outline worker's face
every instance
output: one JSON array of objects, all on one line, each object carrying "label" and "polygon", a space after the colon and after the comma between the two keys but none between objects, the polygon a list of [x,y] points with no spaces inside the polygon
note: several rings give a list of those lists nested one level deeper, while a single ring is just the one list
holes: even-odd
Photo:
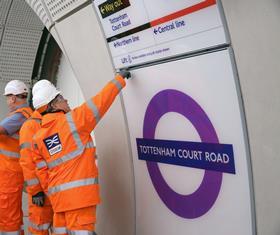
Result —
[{"label": "worker's face", "polygon": [[52,105],[54,109],[58,110],[62,110],[66,113],[70,111],[71,110],[68,104],[68,100],[63,97],[62,95],[58,95]]},{"label": "worker's face", "polygon": [[15,109],[16,103],[16,96],[12,95],[6,95],[6,100],[9,111],[13,111]]}]

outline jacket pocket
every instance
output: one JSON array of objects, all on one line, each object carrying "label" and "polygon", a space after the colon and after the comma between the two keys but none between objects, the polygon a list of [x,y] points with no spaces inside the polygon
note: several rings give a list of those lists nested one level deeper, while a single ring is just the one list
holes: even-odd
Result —
[{"label": "jacket pocket", "polygon": [[84,215],[80,215],[77,220],[77,223],[80,225],[86,225],[95,224],[95,222],[96,222],[94,217],[92,216]]},{"label": "jacket pocket", "polygon": [[0,192],[0,208],[3,209],[8,208],[8,204],[9,200],[8,199],[8,195]]}]

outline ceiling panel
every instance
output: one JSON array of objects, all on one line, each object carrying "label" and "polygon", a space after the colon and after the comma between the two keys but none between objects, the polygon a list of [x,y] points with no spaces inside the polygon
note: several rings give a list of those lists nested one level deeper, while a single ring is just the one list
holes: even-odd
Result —
[{"label": "ceiling panel", "polygon": [[42,32],[42,31],[27,29],[23,29],[11,27],[6,27],[3,37],[2,44],[0,48],[0,76],[1,80],[10,81],[8,80],[17,79],[22,80],[28,82],[30,82],[32,75],[33,67],[35,59]]},{"label": "ceiling panel", "polygon": [[0,25],[4,25],[5,24],[5,20],[9,10],[9,8],[11,4],[11,0],[0,0]]},{"label": "ceiling panel", "polygon": [[22,0],[13,0],[12,6],[11,6],[6,25],[8,26],[12,26],[22,28],[38,29],[42,29],[44,27],[42,22],[26,2]]},{"label": "ceiling panel", "polygon": [[79,6],[86,2],[88,2],[88,0],[45,0],[46,4],[47,7],[51,15],[53,21],[55,21],[64,16],[71,11],[75,9]]},{"label": "ceiling panel", "polygon": [[43,2],[40,0],[25,0],[37,15],[41,20],[45,26],[49,29],[50,25],[51,27],[52,22],[47,12],[47,11],[44,6]]}]

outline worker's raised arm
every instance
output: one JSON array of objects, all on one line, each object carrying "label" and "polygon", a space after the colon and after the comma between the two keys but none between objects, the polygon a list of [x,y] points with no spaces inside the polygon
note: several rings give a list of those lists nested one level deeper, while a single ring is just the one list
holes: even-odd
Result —
[{"label": "worker's raised arm", "polygon": [[76,126],[79,131],[84,131],[90,133],[95,127],[100,120],[112,104],[116,97],[125,86],[126,84],[124,77],[130,77],[130,72],[125,72],[128,74],[117,74],[115,78],[108,83],[100,92],[89,100],[78,107],[71,111],[72,118],[73,118],[77,126]]}]

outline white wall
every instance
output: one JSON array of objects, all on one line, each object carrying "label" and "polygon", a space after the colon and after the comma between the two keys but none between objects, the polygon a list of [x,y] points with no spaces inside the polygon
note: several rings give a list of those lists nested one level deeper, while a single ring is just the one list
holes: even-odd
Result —
[{"label": "white wall", "polygon": [[257,222],[257,226],[258,234],[273,235],[280,234],[279,214],[280,208],[279,197],[280,199],[280,160],[279,156],[280,148],[279,142],[280,122],[279,116],[280,112],[280,94],[279,90],[280,86],[280,32],[279,28],[280,16],[280,2],[277,0],[234,0],[222,0],[235,54],[239,75],[247,120],[252,161],[256,204]]},{"label": "white wall", "polygon": [[76,77],[65,56],[64,57],[63,53],[60,59],[60,62],[57,75],[57,82],[56,87],[60,90],[62,95],[67,99],[70,107],[73,108],[79,105],[83,102],[84,102],[84,98],[81,90]]}]

